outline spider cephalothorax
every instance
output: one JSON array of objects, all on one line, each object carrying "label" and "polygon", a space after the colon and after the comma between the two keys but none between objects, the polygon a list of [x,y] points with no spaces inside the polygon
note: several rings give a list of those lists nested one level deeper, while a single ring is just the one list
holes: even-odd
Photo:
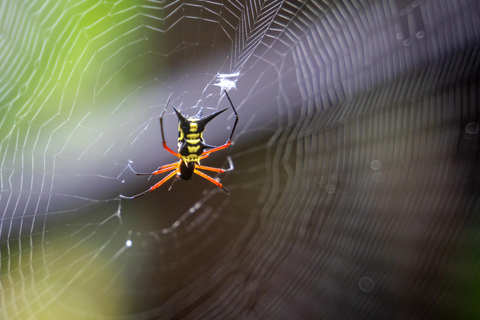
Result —
[{"label": "spider cephalothorax", "polygon": [[200,165],[200,160],[204,159],[212,153],[226,148],[230,146],[232,137],[238,121],[238,115],[231,100],[226,91],[224,91],[230,103],[232,109],[235,115],[235,122],[229,138],[225,144],[217,147],[205,144],[203,137],[203,133],[208,122],[229,108],[220,110],[206,116],[202,116],[202,108],[194,117],[187,117],[175,108],[173,108],[177,116],[179,124],[178,133],[178,152],[175,152],[167,146],[164,135],[163,126],[163,117],[170,100],[171,95],[167,102],[160,118],[160,123],[163,147],[169,152],[179,158],[179,161],[159,167],[157,170],[151,173],[139,173],[130,168],[136,175],[155,175],[170,171],[172,171],[159,182],[145,191],[132,197],[121,196],[122,198],[133,199],[137,198],[157,188],[171,178],[175,176],[174,182],[177,180],[190,180],[194,173],[206,179],[216,185],[228,194],[230,192],[219,182],[201,171],[203,170],[221,173],[233,170],[233,165],[229,156],[228,159],[230,167],[227,169],[209,167]]}]

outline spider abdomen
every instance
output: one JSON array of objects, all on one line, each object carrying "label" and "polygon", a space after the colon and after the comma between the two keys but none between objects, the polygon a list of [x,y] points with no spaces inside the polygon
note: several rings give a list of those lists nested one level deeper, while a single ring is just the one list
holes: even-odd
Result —
[{"label": "spider abdomen", "polygon": [[201,118],[196,117],[186,118],[180,115],[179,120],[178,148],[178,152],[181,156],[184,163],[199,163],[200,157],[205,150],[205,146],[202,134],[206,125],[202,123]]},{"label": "spider abdomen", "polygon": [[195,165],[195,163],[191,162],[187,162],[181,161],[179,167],[179,173],[178,177],[183,180],[190,180],[192,177],[194,171]]},{"label": "spider abdomen", "polygon": [[183,162],[198,162],[205,148],[204,144],[200,141],[198,143],[194,144],[190,143],[186,141],[182,143],[179,143],[179,147],[178,152],[182,157]]}]

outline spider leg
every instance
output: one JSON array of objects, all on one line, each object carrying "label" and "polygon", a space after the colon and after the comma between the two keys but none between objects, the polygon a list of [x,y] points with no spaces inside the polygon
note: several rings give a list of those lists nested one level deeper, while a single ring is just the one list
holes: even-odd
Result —
[{"label": "spider leg", "polygon": [[146,180],[150,180],[154,175],[157,175],[174,169],[179,166],[177,161],[176,163],[174,163],[166,165],[160,167],[155,171],[151,173],[149,178]]},{"label": "spider leg", "polygon": [[230,156],[228,156],[227,159],[229,163],[229,168],[225,169],[219,168],[210,167],[206,166],[198,165],[197,166],[198,169],[210,171],[222,173],[226,172],[231,171],[234,169],[233,163]]},{"label": "spider leg", "polygon": [[179,171],[178,167],[177,169],[173,171],[165,177],[160,181],[145,191],[142,192],[136,195],[130,197],[122,195],[120,195],[120,198],[127,199],[135,199],[140,197],[154,190],[159,187],[165,182],[171,178],[177,173],[179,172]]},{"label": "spider leg", "polygon": [[156,171],[148,173],[143,173],[135,171],[131,166],[129,162],[128,166],[132,172],[136,175],[154,175],[162,173],[167,171],[172,170],[177,166],[178,162],[173,163],[169,164],[159,167]]},{"label": "spider leg", "polygon": [[211,153],[224,149],[230,146],[231,144],[231,140],[229,139],[224,145],[220,146],[214,148],[203,152],[201,159],[206,157],[207,156]]},{"label": "spider leg", "polygon": [[175,183],[175,182],[179,180],[179,178],[177,177],[174,179],[173,179],[171,184],[169,188],[168,187],[168,191],[170,191]]},{"label": "spider leg", "polygon": [[176,167],[178,167],[178,162],[174,162],[176,163],[173,163],[159,167],[156,171],[152,172],[151,175],[155,175],[160,174],[164,172],[166,172],[175,168]]},{"label": "spider leg", "polygon": [[231,133],[229,138],[225,144],[211,149],[204,152],[202,155],[207,155],[214,152],[224,149],[230,146],[232,138],[238,122],[238,115],[232,102],[226,90],[224,90],[225,94],[227,97],[233,110],[236,117],[235,120]]},{"label": "spider leg", "polygon": [[238,115],[232,102],[226,90],[224,90],[225,94],[227,97],[233,110],[235,114],[236,118],[231,134],[228,141],[231,141],[232,138],[238,121]]},{"label": "spider leg", "polygon": [[[194,172],[195,173],[209,181],[217,186],[222,189],[225,193],[230,194],[230,193],[222,184],[211,177],[200,171],[198,171],[195,167]],[[212,168],[215,169],[217,168]]]},{"label": "spider leg", "polygon": [[163,117],[166,110],[170,101],[172,94],[170,94],[170,95],[165,106],[163,111],[159,119],[160,123],[162,139],[162,144],[164,148],[165,149],[172,154],[177,157],[180,158],[180,155],[168,147],[165,140],[163,126]]}]

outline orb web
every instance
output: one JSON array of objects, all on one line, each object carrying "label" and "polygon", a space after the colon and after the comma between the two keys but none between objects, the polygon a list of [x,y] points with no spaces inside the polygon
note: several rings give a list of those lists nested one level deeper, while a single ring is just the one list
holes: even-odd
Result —
[{"label": "orb web", "polygon": [[[163,319],[186,318],[219,319],[317,318],[334,319],[381,318],[391,313],[434,317],[449,313],[474,314],[476,299],[455,299],[459,292],[473,292],[476,276],[474,255],[479,251],[474,230],[478,220],[478,178],[479,123],[478,92],[478,2],[465,0],[323,1],[45,1],[4,1],[0,5],[0,282],[2,319],[91,319],[106,318]],[[177,160],[162,147],[159,118],[171,93],[172,99],[163,120],[167,145],[176,150],[178,124],[172,106],[191,116],[203,108],[204,115],[230,106],[222,91],[227,89],[240,118],[231,146],[202,160],[203,166],[228,167],[227,155],[232,157],[235,171],[212,175],[231,191],[231,197],[200,177],[178,182],[168,191],[169,183],[137,200],[120,199],[121,194],[133,195],[146,190],[162,177],[136,176],[128,167],[146,173]],[[220,146],[227,140],[235,119],[230,109],[208,124],[204,137],[208,144]]]}]

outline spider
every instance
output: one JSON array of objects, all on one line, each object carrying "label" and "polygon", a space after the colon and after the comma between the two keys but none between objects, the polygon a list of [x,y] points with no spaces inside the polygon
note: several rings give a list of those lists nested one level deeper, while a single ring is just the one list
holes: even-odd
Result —
[{"label": "spider", "polygon": [[227,158],[229,163],[229,169],[224,169],[211,167],[200,165],[200,161],[206,158],[212,153],[229,147],[238,121],[238,115],[228,93],[224,90],[235,116],[235,121],[230,136],[225,144],[217,147],[209,145],[204,142],[203,135],[206,124],[220,114],[228,109],[227,108],[217,111],[206,116],[202,116],[202,108],[194,117],[188,117],[183,114],[173,107],[178,119],[179,124],[178,133],[178,152],[174,151],[167,146],[164,135],[163,124],[163,117],[170,101],[171,95],[168,99],[164,109],[159,119],[161,130],[163,148],[180,159],[179,161],[159,167],[157,170],[151,173],[140,173],[133,170],[129,164],[130,169],[137,175],[149,175],[151,176],[174,170],[160,181],[145,191],[133,196],[129,197],[121,195],[120,197],[127,199],[135,199],[144,195],[158,188],[168,180],[176,176],[168,190],[170,191],[175,181],[180,180],[190,180],[194,173],[211,182],[228,194],[230,193],[221,183],[199,170],[222,173],[233,170],[233,164],[230,157]]}]

